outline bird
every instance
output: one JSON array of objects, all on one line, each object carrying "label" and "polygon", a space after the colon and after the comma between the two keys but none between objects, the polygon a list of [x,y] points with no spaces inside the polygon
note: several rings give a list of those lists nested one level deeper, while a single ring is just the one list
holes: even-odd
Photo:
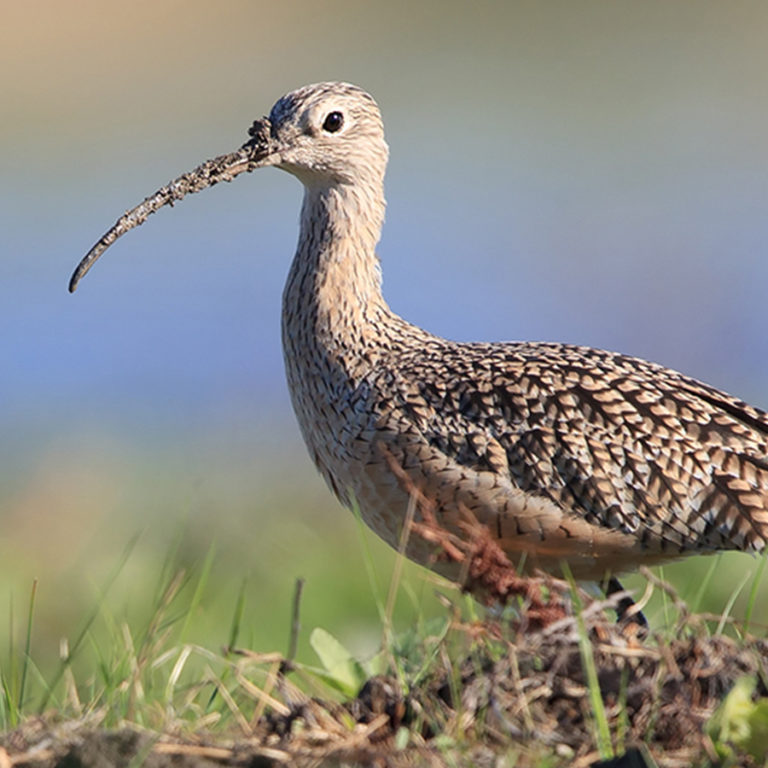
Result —
[{"label": "bird", "polygon": [[385,212],[384,179],[388,156],[381,112],[371,94],[347,82],[325,82],[302,87],[279,98],[267,116],[253,122],[242,148],[207,161],[173,181],[123,215],[82,260],[70,280],[70,292],[113,241],[161,208],[190,194],[263,167],[275,167],[294,175],[304,186],[298,243],[282,296],[282,339],[287,382],[295,415],[312,460],[334,494],[347,507],[357,506],[364,521],[391,547],[403,546],[409,558],[455,577],[457,564],[436,561],[434,541],[422,536],[401,537],[415,495],[427,501],[430,518],[451,534],[467,534],[466,519],[474,521],[522,573],[547,572],[605,584],[609,594],[622,588],[617,575],[689,555],[735,550],[759,554],[768,550],[768,414],[709,385],[658,364],[615,352],[555,342],[456,342],[432,334],[395,314],[383,298],[377,252]]}]

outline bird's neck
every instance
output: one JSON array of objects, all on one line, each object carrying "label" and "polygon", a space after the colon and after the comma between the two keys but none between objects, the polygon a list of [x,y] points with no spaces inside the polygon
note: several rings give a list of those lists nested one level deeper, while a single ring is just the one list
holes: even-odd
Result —
[{"label": "bird's neck", "polygon": [[332,354],[350,352],[371,338],[370,330],[389,310],[381,295],[381,274],[375,248],[380,236],[385,204],[381,185],[357,186],[337,184],[323,187],[307,187],[302,208],[299,241],[283,295],[283,334],[287,354],[309,346],[318,346]]}]

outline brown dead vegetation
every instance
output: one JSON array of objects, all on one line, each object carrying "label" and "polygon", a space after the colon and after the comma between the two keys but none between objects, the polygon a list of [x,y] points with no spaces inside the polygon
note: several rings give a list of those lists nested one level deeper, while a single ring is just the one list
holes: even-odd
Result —
[{"label": "brown dead vegetation", "polygon": [[[422,685],[405,693],[395,678],[371,678],[356,699],[343,705],[309,698],[284,679],[279,684],[280,711],[268,709],[245,738],[225,739],[209,735],[182,739],[125,728],[119,731],[101,731],[93,722],[59,723],[38,719],[1,738],[0,767],[67,768],[142,765],[152,768],[168,767],[366,765],[395,766],[448,764],[446,749],[465,764],[493,765],[497,755],[507,752],[519,753],[518,765],[537,765],[543,755],[561,756],[563,765],[586,766],[598,761],[594,727],[574,617],[569,616],[544,629],[518,635],[499,659],[484,651],[491,646],[478,642],[477,650],[458,663],[444,659]],[[624,636],[594,603],[585,609],[602,696],[617,751],[644,742],[660,768],[696,765],[713,753],[703,727],[736,680],[745,674],[765,680],[768,673],[768,644],[761,640],[743,646],[725,636],[707,637],[695,617],[685,626],[687,636],[667,642],[652,640],[642,644]],[[493,635],[495,649],[504,630],[491,622],[463,628],[477,637]],[[397,749],[401,727],[411,732],[407,748]],[[763,681],[758,695],[768,695]],[[450,734],[452,745],[438,737]],[[129,763],[142,755],[145,762]]]}]

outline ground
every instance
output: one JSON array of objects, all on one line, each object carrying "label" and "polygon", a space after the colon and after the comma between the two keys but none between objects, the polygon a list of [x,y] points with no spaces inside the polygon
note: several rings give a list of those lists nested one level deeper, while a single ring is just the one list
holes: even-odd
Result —
[{"label": "ground", "polygon": [[[542,626],[529,622],[524,610],[511,620],[505,614],[470,623],[456,619],[452,630],[465,639],[462,660],[451,659],[451,644],[435,644],[434,662],[415,685],[408,686],[392,674],[369,678],[355,697],[341,701],[313,699],[293,684],[290,663],[283,662],[272,683],[258,694],[270,703],[246,733],[157,733],[126,724],[113,731],[99,727],[105,713],[96,711],[76,721],[59,719],[55,713],[32,719],[0,738],[0,768],[113,768],[117,767],[186,768],[346,765],[407,766],[418,765],[540,766],[656,765],[660,768],[725,765],[760,766],[765,762],[748,754],[767,742],[743,740],[729,746],[720,711],[729,692],[746,684],[746,704],[764,701],[768,693],[768,641],[711,634],[708,618],[681,613],[674,633],[645,635],[636,624],[618,625],[603,601],[579,606],[580,597],[560,617]],[[630,750],[636,762],[610,761]]]}]

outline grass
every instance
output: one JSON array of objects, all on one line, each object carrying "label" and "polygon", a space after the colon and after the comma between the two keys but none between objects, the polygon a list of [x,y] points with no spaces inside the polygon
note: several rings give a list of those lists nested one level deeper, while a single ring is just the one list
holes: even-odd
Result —
[{"label": "grass", "polygon": [[[260,750],[263,759],[300,765],[323,756],[346,762],[382,759],[394,766],[417,754],[428,765],[463,765],[495,759],[499,765],[587,765],[645,742],[660,768],[687,749],[691,765],[733,765],[760,740],[766,691],[766,661],[753,637],[765,637],[768,615],[764,559],[751,561],[745,557],[699,558],[627,582],[641,596],[649,585],[648,615],[655,634],[647,641],[621,636],[589,597],[572,586],[567,593],[576,610],[554,630],[530,630],[515,605],[491,612],[391,552],[359,522],[336,507],[323,488],[276,480],[274,489],[261,476],[230,498],[217,486],[215,506],[191,501],[179,515],[167,499],[157,505],[119,497],[109,517],[99,510],[106,494],[79,490],[83,508],[63,527],[59,507],[30,525],[30,510],[48,510],[38,495],[6,512],[0,548],[0,580],[9,586],[0,599],[0,614],[9,617],[0,641],[0,767],[6,755],[51,754],[31,766],[47,768],[63,750],[85,749],[90,739],[103,750],[118,749],[109,739],[116,733],[137,767],[147,755],[180,761],[208,754],[227,764],[238,749]],[[694,732],[709,739],[712,752],[688,745],[667,748],[675,734],[668,731],[677,711],[696,716]],[[147,487],[160,499],[173,496],[155,485],[161,471],[104,486]],[[59,494],[59,478],[72,475],[59,469],[50,486]],[[210,476],[227,479],[226,467],[214,467]],[[296,609],[296,579],[305,579]],[[690,609],[665,582],[674,582]],[[737,681],[751,673],[755,688]]]},{"label": "grass", "polygon": [[593,652],[592,641],[589,635],[584,617],[584,608],[579,589],[568,568],[566,574],[570,587],[578,633],[578,643],[584,674],[586,678],[589,701],[595,727],[595,739],[601,759],[607,760],[615,756],[608,719],[605,709]]},{"label": "grass", "polygon": [[[622,754],[628,745],[647,742],[659,766],[674,765],[681,755],[701,766],[732,765],[768,745],[767,651],[750,637],[750,629],[765,634],[765,611],[758,602],[764,557],[732,592],[719,615],[694,615],[660,577],[648,575],[657,599],[651,622],[664,616],[668,626],[648,641],[620,632],[611,618],[572,582],[569,590],[574,612],[542,631],[524,631],[525,613],[513,609],[489,614],[445,583],[439,590],[440,610],[431,618],[420,612],[419,591],[396,558],[387,589],[380,589],[373,555],[364,556],[383,639],[378,653],[363,659],[324,628],[301,629],[303,581],[298,581],[283,627],[284,650],[256,650],[247,644],[246,582],[231,597],[228,622],[219,625],[220,646],[200,644],[190,637],[216,589],[217,547],[212,544],[194,568],[181,565],[178,551],[164,562],[142,621],[115,614],[110,596],[128,567],[137,542],[133,540],[121,556],[50,673],[35,659],[31,644],[37,626],[38,584],[31,585],[21,645],[15,639],[16,623],[11,615],[8,650],[1,662],[0,728],[5,732],[5,754],[24,755],[45,737],[52,746],[37,753],[55,765],[56,756],[95,739],[93,749],[106,749],[102,741],[123,732],[136,767],[151,753],[175,760],[215,755],[234,764],[238,742],[248,743],[254,756],[301,765],[319,759],[349,761],[385,758],[394,766],[412,753],[437,766],[504,757],[507,765],[587,765]],[[701,713],[696,744],[681,741],[679,729],[669,734],[669,717],[693,697]],[[716,663],[721,670],[702,686],[686,687],[683,682]],[[399,627],[395,606],[402,601],[417,609],[416,621]],[[747,583],[749,587],[743,623],[734,621],[730,612]],[[299,636],[306,634],[315,659],[299,658]],[[372,536],[359,528],[367,550]]]}]

